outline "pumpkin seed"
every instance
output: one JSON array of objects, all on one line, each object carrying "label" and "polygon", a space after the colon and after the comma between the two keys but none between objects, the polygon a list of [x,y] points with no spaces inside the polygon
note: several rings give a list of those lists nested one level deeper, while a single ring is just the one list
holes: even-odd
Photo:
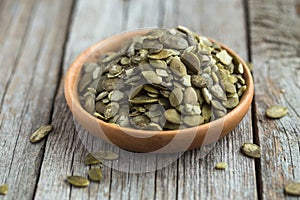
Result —
[{"label": "pumpkin seed", "polygon": [[211,104],[212,96],[209,92],[207,88],[203,88],[202,91],[203,96],[206,102],[206,103]]},{"label": "pumpkin seed", "polygon": [[139,128],[148,126],[150,122],[150,119],[145,115],[140,115],[136,116],[131,119],[131,123],[136,127]]},{"label": "pumpkin seed", "polygon": [[272,106],[267,109],[266,111],[266,115],[270,118],[271,118],[275,119],[280,118],[284,116],[288,113],[288,109],[286,107],[279,105],[275,105],[277,106]]},{"label": "pumpkin seed", "polygon": [[72,185],[78,187],[84,187],[88,186],[90,182],[85,178],[81,176],[69,176],[65,179]]},{"label": "pumpkin seed", "polygon": [[221,50],[220,52],[216,54],[216,57],[220,59],[220,60],[223,64],[228,65],[231,63],[233,58],[228,54],[226,50]]},{"label": "pumpkin seed", "polygon": [[99,159],[98,157],[98,159],[94,157],[95,156],[91,153],[87,154],[87,155],[84,160],[84,163],[87,165],[91,165],[101,163],[103,162],[101,158]]},{"label": "pumpkin seed", "polygon": [[175,49],[184,49],[188,47],[188,43],[184,38],[177,35],[174,35],[167,34],[163,35],[163,36],[159,38],[159,40],[165,47]]},{"label": "pumpkin seed", "polygon": [[209,105],[205,104],[204,106],[203,104],[202,111],[201,112],[204,119],[205,120],[209,120],[212,114],[211,109],[211,107]]},{"label": "pumpkin seed", "polygon": [[48,136],[48,133],[52,131],[53,127],[52,125],[46,125],[42,126],[35,131],[30,137],[30,142],[32,143],[36,143],[43,139],[47,134]]},{"label": "pumpkin seed", "polygon": [[104,91],[102,92],[97,96],[95,100],[98,101],[102,100],[104,98],[108,95],[108,91]]},{"label": "pumpkin seed", "polygon": [[215,168],[219,170],[225,170],[227,167],[227,163],[225,162],[220,162],[216,164]]},{"label": "pumpkin seed", "polygon": [[155,94],[159,94],[159,90],[158,90],[152,86],[150,85],[145,85],[144,84],[143,89],[150,93]]},{"label": "pumpkin seed", "polygon": [[170,95],[169,98],[170,105],[173,107],[175,107],[181,104],[181,103],[183,99],[183,93],[181,89],[177,88],[175,88]]},{"label": "pumpkin seed", "polygon": [[135,97],[135,98],[130,100],[131,103],[138,104],[143,104],[154,103],[158,102],[158,99],[156,98],[152,98],[148,96],[138,96],[140,97]]},{"label": "pumpkin seed", "polygon": [[2,195],[6,195],[8,191],[8,185],[6,184],[2,185],[0,185],[0,194]]},{"label": "pumpkin seed", "polygon": [[213,85],[210,89],[211,94],[217,98],[222,100],[226,100],[227,99],[226,94],[222,88],[219,84],[215,84],[217,85]]},{"label": "pumpkin seed", "polygon": [[211,77],[207,74],[204,74],[200,75],[192,75],[191,80],[192,84],[197,87],[202,88],[207,87],[211,87],[213,85],[213,81]]},{"label": "pumpkin seed", "polygon": [[184,92],[184,103],[187,104],[197,105],[198,103],[198,99],[197,94],[193,87],[187,87],[185,91]]},{"label": "pumpkin seed", "polygon": [[184,52],[181,57],[181,61],[185,64],[188,70],[194,72],[192,73],[198,74],[201,70],[200,61],[196,55],[194,53],[190,52]]},{"label": "pumpkin seed", "polygon": [[228,98],[227,99],[227,100],[222,102],[223,105],[227,108],[231,109],[235,107],[239,104],[239,99],[237,94],[234,94],[232,97]]},{"label": "pumpkin seed", "polygon": [[106,106],[104,110],[104,116],[108,119],[114,117],[117,113],[119,109],[120,105],[119,107],[119,104],[115,102],[112,102]]},{"label": "pumpkin seed", "polygon": [[181,122],[181,117],[179,113],[174,109],[169,109],[165,111],[164,115],[167,120],[172,123],[176,124],[180,124]]},{"label": "pumpkin seed", "polygon": [[200,115],[188,115],[183,117],[183,122],[187,125],[193,127],[193,126],[197,126],[204,123],[204,118]]},{"label": "pumpkin seed", "polygon": [[175,56],[180,54],[179,52],[171,49],[164,49],[159,52],[160,53],[148,55],[148,58],[153,59],[162,60],[160,59],[165,59],[171,56]]},{"label": "pumpkin seed", "polygon": [[105,160],[114,160],[118,159],[119,155],[116,153],[109,151],[99,151],[90,153],[95,159],[96,157],[96,159],[101,161],[102,159]]},{"label": "pumpkin seed", "polygon": [[170,65],[170,67],[174,74],[180,77],[182,77],[186,75],[187,75],[187,73],[185,65],[180,61],[179,57],[175,57],[171,60]]},{"label": "pumpkin seed", "polygon": [[92,168],[88,171],[88,175],[90,179],[94,181],[98,181],[102,180],[103,176],[102,174],[102,170],[99,168]]},{"label": "pumpkin seed", "polygon": [[246,85],[242,86],[238,91],[238,96],[241,97],[244,93],[246,91],[247,87]]},{"label": "pumpkin seed", "polygon": [[162,77],[158,76],[154,71],[143,71],[142,74],[147,81],[151,83],[158,84],[160,84],[162,81]]},{"label": "pumpkin seed", "polygon": [[149,59],[149,61],[150,65],[156,68],[165,69],[167,69],[167,63],[163,60],[157,60]]},{"label": "pumpkin seed", "polygon": [[259,146],[255,144],[249,143],[244,143],[241,148],[242,151],[246,156],[254,158],[260,158],[261,154],[261,151]]},{"label": "pumpkin seed", "polygon": [[123,92],[116,90],[115,90],[111,92],[110,100],[113,101],[119,101],[125,97],[125,94]]},{"label": "pumpkin seed", "polygon": [[290,195],[296,196],[300,196],[300,183],[290,183],[286,185],[285,188],[285,192]]}]

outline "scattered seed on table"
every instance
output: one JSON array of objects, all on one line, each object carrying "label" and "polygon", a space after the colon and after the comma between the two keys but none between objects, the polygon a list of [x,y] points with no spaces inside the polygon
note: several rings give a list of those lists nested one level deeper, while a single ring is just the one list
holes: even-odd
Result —
[{"label": "scattered seed on table", "polygon": [[219,170],[225,170],[227,167],[227,163],[225,162],[220,162],[216,164],[215,168]]},{"label": "scattered seed on table", "polygon": [[84,177],[80,176],[69,176],[65,179],[72,185],[78,187],[84,187],[88,186],[90,182],[89,181],[89,180]]},{"label": "scattered seed on table", "polygon": [[6,184],[2,185],[0,185],[0,194],[2,195],[6,195],[8,191],[8,185]]},{"label": "scattered seed on table", "polygon": [[45,125],[43,126],[42,126],[35,131],[30,137],[30,142],[32,143],[36,143],[40,141],[47,135],[48,135],[49,131],[50,133],[53,128],[53,126],[51,125]]},{"label": "scattered seed on table", "polygon": [[266,111],[266,115],[270,118],[271,118],[275,119],[280,118],[286,115],[288,111],[289,110],[285,107],[280,105],[275,105],[277,106],[272,106],[267,109]]},{"label": "scattered seed on table", "polygon": [[299,196],[300,196],[300,183],[289,183],[289,184],[285,186],[285,192],[290,195]]},{"label": "scattered seed on table", "polygon": [[102,174],[102,170],[99,168],[93,168],[89,170],[88,174],[90,179],[94,181],[99,181],[101,180],[103,176]]},{"label": "scattered seed on table", "polygon": [[259,146],[255,144],[249,143],[244,143],[241,148],[242,151],[246,156],[254,158],[260,158],[261,154],[261,151]]}]

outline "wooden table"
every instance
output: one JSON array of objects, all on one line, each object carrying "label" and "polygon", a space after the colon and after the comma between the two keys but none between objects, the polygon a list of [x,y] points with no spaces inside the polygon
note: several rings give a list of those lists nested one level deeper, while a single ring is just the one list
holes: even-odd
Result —
[{"label": "wooden table", "polygon": [[[6,183],[10,186],[7,196],[0,196],[0,200],[7,199],[164,199],[298,199],[286,195],[282,189],[287,183],[300,180],[300,105],[299,101],[300,87],[300,2],[295,0],[166,0],[9,0],[0,0],[0,185]],[[246,60],[252,61],[254,66],[253,75],[255,83],[255,98],[251,108],[239,126],[227,136],[218,142],[208,156],[202,159],[199,150],[188,151],[170,165],[162,169],[146,173],[127,173],[107,167],[103,168],[104,179],[99,183],[92,183],[88,188],[74,188],[64,181],[65,177],[72,174],[86,175],[89,167],[84,165],[82,160],[87,153],[83,140],[78,137],[72,116],[66,104],[63,93],[63,78],[68,67],[78,54],[94,43],[119,32],[145,27],[174,27],[178,25],[184,25],[199,33],[216,39],[231,47]],[[29,135],[42,124],[52,124],[56,128],[46,139],[34,145],[29,142]],[[240,146],[245,142],[253,142],[261,145],[262,157],[256,160],[246,157],[240,153]],[[265,117],[266,107],[279,103],[289,108],[289,115],[277,120],[272,120]],[[228,168],[224,171],[215,170],[214,165],[220,161],[228,162]],[[92,143],[89,135],[84,140]]]}]

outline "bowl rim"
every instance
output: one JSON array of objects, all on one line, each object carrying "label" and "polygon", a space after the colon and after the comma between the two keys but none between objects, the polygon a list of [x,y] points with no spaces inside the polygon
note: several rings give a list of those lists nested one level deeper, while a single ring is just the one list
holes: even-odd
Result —
[{"label": "bowl rim", "polygon": [[[211,127],[217,126],[219,124],[226,121],[231,118],[233,118],[240,112],[242,108],[247,107],[247,112],[249,108],[253,98],[254,90],[254,85],[252,76],[250,71],[245,62],[238,54],[228,47],[222,43],[216,40],[209,37],[203,36],[207,38],[211,41],[216,43],[226,50],[230,55],[235,57],[242,65],[244,70],[243,77],[245,79],[247,88],[242,97],[238,105],[233,109],[222,117],[217,119],[197,126],[180,129],[172,130],[153,131],[149,130],[144,130],[125,127],[122,127],[115,124],[109,123],[95,117],[86,111],[82,106],[79,100],[78,90],[77,89],[79,80],[78,76],[81,71],[83,65],[87,58],[93,54],[94,50],[98,49],[102,45],[115,39],[123,35],[128,34],[132,34],[139,35],[144,34],[157,28],[147,28],[145,29],[137,29],[129,31],[122,32],[109,37],[98,42],[94,44],[79,54],[69,67],[65,76],[64,87],[64,92],[67,103],[73,115],[74,115],[72,106],[76,105],[76,109],[80,109],[79,112],[85,115],[90,119],[95,121],[101,125],[99,126],[106,126],[113,130],[121,130],[125,132],[131,132],[137,135],[149,136],[158,135],[175,135],[179,133],[191,132],[192,131],[199,132],[199,129],[207,130]],[[202,131],[201,134],[205,135],[207,133]]]}]

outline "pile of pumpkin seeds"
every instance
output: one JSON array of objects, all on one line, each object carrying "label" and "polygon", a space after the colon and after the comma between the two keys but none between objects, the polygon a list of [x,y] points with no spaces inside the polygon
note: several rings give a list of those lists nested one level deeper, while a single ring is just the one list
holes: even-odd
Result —
[{"label": "pile of pumpkin seeds", "polygon": [[96,151],[98,152],[94,152],[87,154],[84,160],[84,164],[87,165],[99,165],[99,167],[94,167],[90,169],[89,168],[88,175],[89,179],[78,175],[68,176],[66,177],[66,181],[72,185],[78,187],[85,187],[89,185],[90,183],[89,178],[91,180],[95,182],[99,182],[102,180],[103,176],[101,168],[103,167],[103,160],[110,161],[116,160],[120,157],[119,156],[118,154],[110,151]]},{"label": "pile of pumpkin seeds", "polygon": [[99,58],[97,62],[85,63],[81,72],[81,78],[78,86],[79,98],[86,111],[98,118],[107,122],[116,124],[120,126],[146,130],[171,130],[192,127],[212,121],[223,116],[238,105],[241,97],[247,88],[243,77],[244,69],[239,60],[217,44],[204,37],[200,36],[184,27],[180,26],[175,29],[155,29],[150,31],[145,35],[138,35],[127,41],[117,52],[109,52]]}]

